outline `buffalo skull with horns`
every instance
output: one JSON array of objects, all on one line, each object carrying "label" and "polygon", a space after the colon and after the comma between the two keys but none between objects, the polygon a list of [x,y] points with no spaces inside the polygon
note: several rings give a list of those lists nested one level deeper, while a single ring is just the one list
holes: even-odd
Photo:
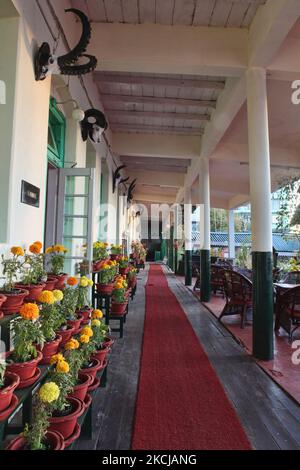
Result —
[{"label": "buffalo skull with horns", "polygon": [[[37,81],[44,80],[48,74],[59,73],[63,75],[81,75],[86,74],[94,70],[97,65],[97,61],[96,57],[84,53],[90,41],[91,35],[91,28],[90,23],[86,15],[81,10],[71,8],[64,11],[71,12],[78,16],[82,24],[82,33],[79,43],[70,52],[60,57],[56,57],[51,54],[49,43],[44,42],[39,49],[35,58],[35,78]],[[77,63],[82,58],[88,59],[85,63],[81,64]]]},{"label": "buffalo skull with horns", "polygon": [[96,143],[101,143],[101,139],[103,132],[107,129],[108,125],[104,114],[100,111],[96,109],[91,108],[85,112],[85,118],[80,122],[83,141],[86,141],[89,136],[91,140]]}]

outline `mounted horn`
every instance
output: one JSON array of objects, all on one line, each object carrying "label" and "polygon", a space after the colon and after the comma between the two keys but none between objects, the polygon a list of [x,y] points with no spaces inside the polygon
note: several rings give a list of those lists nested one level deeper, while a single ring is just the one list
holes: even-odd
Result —
[{"label": "mounted horn", "polygon": [[[96,57],[84,53],[90,41],[91,35],[91,28],[90,23],[86,15],[80,10],[71,8],[64,11],[67,12],[72,12],[79,17],[82,25],[82,32],[81,37],[77,45],[69,53],[57,58],[51,54],[49,43],[44,42],[38,51],[35,58],[35,77],[37,81],[46,79],[47,74],[59,73],[63,75],[81,75],[86,74],[94,70],[97,65],[97,61]],[[87,59],[86,63],[78,64],[77,61],[82,58]]]},{"label": "mounted horn", "polygon": [[133,198],[133,192],[135,188],[137,179],[134,179],[131,183],[128,189],[127,196],[127,202],[130,203],[131,203],[131,202]]},{"label": "mounted horn", "polygon": [[115,193],[116,188],[122,177],[120,171],[126,167],[126,165],[122,165],[118,167],[117,167],[115,171],[113,173],[113,193]]},{"label": "mounted horn", "polygon": [[89,136],[91,140],[96,143],[101,143],[102,139],[101,138],[104,131],[108,128],[108,124],[106,120],[105,115],[100,111],[96,109],[92,108],[85,112],[85,118],[80,122],[83,141],[86,141]]}]

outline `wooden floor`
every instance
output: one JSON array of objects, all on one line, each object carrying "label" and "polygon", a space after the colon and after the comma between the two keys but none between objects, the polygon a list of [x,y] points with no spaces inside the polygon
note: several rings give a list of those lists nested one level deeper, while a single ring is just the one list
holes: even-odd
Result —
[{"label": "wooden floor", "polygon": [[[254,449],[284,449],[288,450],[300,449],[300,407],[287,396],[260,368],[250,356],[245,353],[232,336],[193,296],[172,273],[165,269],[170,287],[178,298],[221,381],[230,400],[234,405]],[[116,341],[111,357],[107,388],[99,390],[94,403],[94,434],[93,439],[88,441],[81,439],[76,444],[76,449],[125,450],[130,448],[131,435],[133,423],[143,331],[145,297],[143,285],[147,278],[147,270],[139,274],[139,285],[137,295],[132,303],[125,328],[124,339]]]}]

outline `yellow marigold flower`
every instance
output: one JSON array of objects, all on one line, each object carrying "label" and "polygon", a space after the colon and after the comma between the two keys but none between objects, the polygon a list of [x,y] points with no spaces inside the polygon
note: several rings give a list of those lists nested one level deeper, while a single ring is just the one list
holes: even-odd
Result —
[{"label": "yellow marigold flower", "polygon": [[92,326],[96,327],[100,327],[101,325],[101,324],[100,320],[94,319],[93,321],[92,319],[92,323],[91,321]]},{"label": "yellow marigold flower", "polygon": [[99,319],[103,318],[103,312],[101,310],[95,309],[94,311],[93,309],[92,315],[92,319]]},{"label": "yellow marigold flower", "polygon": [[40,389],[38,393],[40,398],[42,402],[50,403],[57,400],[60,394],[60,392],[59,388],[56,383],[52,382],[48,382],[44,384],[43,384]]},{"label": "yellow marigold flower", "polygon": [[15,256],[24,256],[24,251],[21,247],[17,246],[13,246],[10,251],[11,251],[11,253]]},{"label": "yellow marigold flower", "polygon": [[45,251],[46,255],[47,254],[53,253],[53,247],[48,247]]},{"label": "yellow marigold flower", "polygon": [[88,287],[89,283],[87,278],[81,278],[80,282],[80,286],[83,287]]},{"label": "yellow marigold flower", "polygon": [[53,247],[53,251],[57,252],[58,253],[63,253],[65,249],[63,245],[60,245],[58,244]]},{"label": "yellow marigold flower", "polygon": [[36,244],[32,244],[31,246],[30,244],[29,251],[33,254],[40,254],[41,250],[40,246]]},{"label": "yellow marigold flower", "polygon": [[56,368],[56,372],[61,373],[69,373],[70,369],[69,365],[65,360],[61,360],[57,362]]},{"label": "yellow marigold flower", "polygon": [[71,338],[65,345],[65,349],[67,350],[71,350],[78,349],[79,347],[79,343],[75,338]]},{"label": "yellow marigold flower", "polygon": [[89,326],[85,326],[82,330],[82,334],[88,336],[88,337],[92,337],[93,336],[93,332],[91,328]]},{"label": "yellow marigold flower", "polygon": [[39,300],[37,301],[44,304],[48,304],[50,305],[54,303],[55,302],[55,298],[53,293],[52,291],[44,290],[39,296],[37,300]]},{"label": "yellow marigold flower", "polygon": [[74,277],[72,276],[68,278],[67,283],[70,286],[74,286],[78,284],[78,280]]},{"label": "yellow marigold flower", "polygon": [[60,302],[60,301],[64,299],[63,298],[64,296],[62,291],[60,290],[53,290],[52,292],[55,299],[55,301]]},{"label": "yellow marigold flower", "polygon": [[38,246],[40,249],[40,251],[43,247],[43,246],[42,242],[38,241],[35,241],[33,244]]},{"label": "yellow marigold flower", "polygon": [[91,288],[94,284],[93,281],[90,279],[88,279],[88,284]]},{"label": "yellow marigold flower", "polygon": [[85,344],[89,343],[90,339],[89,336],[82,334],[81,334],[80,338],[80,342]]},{"label": "yellow marigold flower", "polygon": [[25,320],[36,320],[39,316],[39,309],[37,305],[33,303],[26,303],[21,307],[20,312],[21,317]]},{"label": "yellow marigold flower", "polygon": [[60,361],[64,361],[64,356],[60,353],[53,355],[50,360],[50,365],[55,364]]}]

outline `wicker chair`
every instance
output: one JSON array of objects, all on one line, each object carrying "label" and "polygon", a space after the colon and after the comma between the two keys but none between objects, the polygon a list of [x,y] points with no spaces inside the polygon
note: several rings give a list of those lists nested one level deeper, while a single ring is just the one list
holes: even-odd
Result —
[{"label": "wicker chair", "polygon": [[215,264],[211,266],[211,289],[216,295],[217,291],[221,292],[224,297],[224,276],[223,272],[225,268]]},{"label": "wicker chair", "polygon": [[278,330],[280,326],[288,333],[289,337],[289,342],[293,342],[293,335],[296,330],[300,327],[300,286],[298,286],[288,290],[283,294],[279,298],[277,307],[276,324],[275,330]]},{"label": "wicker chair", "polygon": [[223,316],[228,316],[233,315],[240,314],[241,318],[241,328],[245,328],[246,317],[247,311],[252,305],[252,283],[249,279],[242,275],[232,270],[223,270],[223,278],[224,290],[226,299],[226,303],[222,312],[219,318],[220,322]]},{"label": "wicker chair", "polygon": [[290,273],[289,271],[283,279],[282,282],[284,283],[298,285],[296,284],[300,284],[300,271],[291,271]]}]

